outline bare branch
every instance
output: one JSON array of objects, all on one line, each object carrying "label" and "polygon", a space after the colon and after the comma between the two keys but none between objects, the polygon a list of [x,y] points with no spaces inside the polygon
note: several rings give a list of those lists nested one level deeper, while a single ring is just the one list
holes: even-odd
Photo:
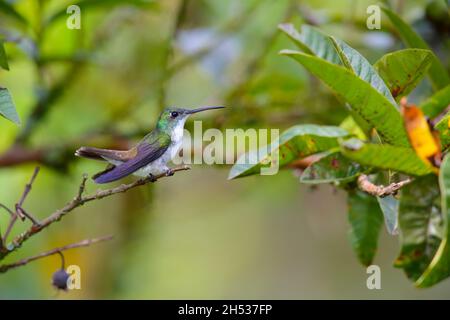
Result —
[{"label": "bare branch", "polygon": [[25,186],[25,189],[19,202],[18,203],[18,204],[21,208],[27,196],[31,190],[33,184],[40,170],[40,167],[36,167],[31,178],[29,183]]},{"label": "bare branch", "polygon": [[30,180],[26,185],[23,193],[18,203],[16,203],[14,212],[3,205],[0,206],[7,210],[11,215],[11,217],[8,225],[4,235],[2,239],[2,245],[6,242],[9,235],[18,217],[19,217],[23,220],[26,218],[30,219],[34,225],[39,224],[39,222],[31,215],[24,210],[22,206],[28,194],[31,190],[33,184],[39,172],[40,168],[36,167]]},{"label": "bare branch", "polygon": [[68,141],[61,143],[30,147],[18,144],[13,145],[0,155],[0,167],[8,167],[31,163],[36,163],[50,167],[59,170],[66,168],[76,158],[72,157],[73,151],[81,145],[87,145],[92,144],[94,140],[99,141],[103,141],[101,147],[108,149],[126,149],[130,148],[130,140],[147,133],[139,130],[134,131],[130,134],[119,134],[112,129],[109,125],[104,125],[103,127],[74,138]]},{"label": "bare branch", "polygon": [[[24,127],[20,133],[16,138],[15,144],[23,144],[28,141],[32,133],[41,122],[42,119],[48,114],[50,110],[55,104],[55,102],[63,96],[70,84],[72,84],[77,77],[81,72],[84,62],[77,62],[72,64],[66,74],[51,88],[41,88],[44,90],[44,94],[40,95],[31,108],[31,113],[26,122]],[[42,65],[37,65],[38,77],[42,72]]]},{"label": "bare branch", "polygon": [[4,205],[0,203],[0,207],[6,210],[10,215],[10,216],[14,215],[14,212]]},{"label": "bare branch", "polygon": [[412,182],[413,180],[409,178],[405,180],[399,182],[393,183],[387,186],[380,185],[376,185],[372,183],[367,175],[363,174],[358,177],[357,182],[359,188],[363,191],[369,194],[380,197],[385,197],[389,195],[393,195],[397,193],[399,189],[408,184]]},{"label": "bare branch", "polygon": [[81,201],[83,193],[84,193],[86,184],[88,177],[88,175],[87,174],[83,174],[82,181],[80,185],[78,193],[76,199],[79,201]]},{"label": "bare branch", "polygon": [[46,257],[56,254],[60,254],[63,251],[76,248],[89,246],[92,244],[111,240],[114,237],[110,235],[103,237],[90,239],[86,239],[82,241],[75,243],[59,247],[53,249],[39,254],[28,258],[26,258],[10,264],[5,264],[0,266],[0,273],[4,273],[11,269],[17,268],[18,267],[23,266],[33,261]]},{"label": "bare branch", "polygon": [[[21,214],[24,218],[28,218],[34,225],[38,225],[40,222],[34,216],[29,213],[24,209],[16,204],[16,211],[20,216]],[[26,219],[21,219],[24,220]]]},{"label": "bare branch", "polygon": [[129,184],[123,184],[117,187],[97,191],[96,193],[89,195],[83,197],[80,193],[82,194],[84,190],[84,185],[86,182],[86,176],[83,177],[77,196],[62,208],[57,210],[46,218],[42,220],[39,224],[31,226],[30,228],[21,234],[15,237],[7,247],[8,248],[3,247],[0,251],[0,261],[23,244],[28,239],[54,223],[62,219],[65,215],[88,202],[101,199],[119,193],[123,193],[131,189],[148,184],[148,183],[156,181],[178,171],[182,171],[191,169],[187,166],[175,167],[169,171],[155,176],[143,178]]},{"label": "bare branch", "polygon": [[[7,239],[8,236],[12,229],[12,228],[16,221],[18,216],[17,215],[15,212],[14,214],[11,218],[8,225],[4,235],[2,239],[3,245],[6,243]],[[3,246],[2,249],[4,248]]]},{"label": "bare branch", "polygon": [[227,35],[231,34],[239,29],[248,22],[248,17],[252,15],[259,6],[261,4],[260,1],[256,1],[246,9],[218,28],[218,34],[222,34],[224,36],[218,36],[206,46],[200,48],[194,52],[182,58],[178,61],[173,63],[166,71],[166,78],[170,78],[184,68],[199,60],[203,58],[213,51],[216,48],[227,40],[226,34]]}]

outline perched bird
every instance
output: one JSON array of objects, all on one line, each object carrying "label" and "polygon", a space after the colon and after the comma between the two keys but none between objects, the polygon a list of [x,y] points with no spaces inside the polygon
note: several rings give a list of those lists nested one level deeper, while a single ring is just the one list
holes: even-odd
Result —
[{"label": "perched bird", "polygon": [[144,177],[159,175],[165,173],[169,175],[174,174],[166,164],[178,153],[181,146],[185,121],[192,114],[213,109],[219,109],[224,107],[204,107],[196,109],[166,108],[161,114],[157,122],[155,129],[148,134],[135,146],[129,150],[116,150],[102,149],[91,147],[81,147],[75,153],[76,156],[92,159],[106,161],[110,164],[107,169],[93,176],[94,181],[99,184],[107,183],[118,180],[132,174],[137,176]]}]

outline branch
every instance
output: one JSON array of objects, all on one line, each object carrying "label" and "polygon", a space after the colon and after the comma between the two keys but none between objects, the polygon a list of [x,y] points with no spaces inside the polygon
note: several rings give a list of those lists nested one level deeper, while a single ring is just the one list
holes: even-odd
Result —
[{"label": "branch", "polygon": [[15,237],[9,245],[0,249],[0,260],[1,260],[21,246],[28,239],[54,223],[62,219],[65,215],[88,202],[101,199],[119,193],[123,193],[131,189],[148,184],[149,183],[171,175],[176,172],[191,169],[187,166],[183,166],[174,168],[167,172],[155,176],[143,178],[129,184],[123,184],[117,187],[103,190],[99,190],[95,193],[90,195],[84,196],[81,194],[84,192],[87,179],[84,175],[77,194],[69,203],[68,203],[62,208],[57,210],[46,218],[41,221],[38,225],[33,225],[27,230],[21,234]]},{"label": "branch", "polygon": [[0,273],[4,273],[10,270],[18,267],[23,266],[31,262],[42,258],[61,253],[63,251],[76,248],[89,246],[92,244],[111,240],[114,237],[110,235],[103,237],[90,239],[86,239],[82,241],[75,243],[59,247],[53,249],[39,254],[34,256],[23,259],[13,263],[9,264],[0,265]]},{"label": "branch", "polygon": [[159,111],[162,111],[166,106],[166,90],[167,80],[169,80],[168,63],[171,58],[173,54],[173,43],[174,43],[184,18],[187,6],[187,0],[181,0],[176,11],[175,16],[167,42],[164,49],[163,62],[162,60],[163,69],[157,95]]},{"label": "branch", "polygon": [[44,160],[46,150],[43,148],[30,150],[23,147],[19,145],[14,145],[10,147],[10,148],[0,155],[0,167],[5,167],[17,165],[21,164],[26,163],[34,162],[43,163],[43,158]]},{"label": "branch", "polygon": [[184,68],[208,55],[210,53],[220,45],[225,42],[227,38],[226,35],[230,35],[239,30],[248,22],[248,18],[252,15],[262,2],[263,1],[256,1],[248,7],[218,28],[218,34],[223,34],[223,36],[215,38],[212,42],[205,46],[200,48],[194,52],[182,58],[178,61],[173,63],[166,71],[166,77],[170,79],[174,75]]},{"label": "branch", "polygon": [[8,236],[12,229],[18,217],[20,217],[22,221],[26,218],[30,219],[35,226],[40,223],[31,215],[24,210],[22,206],[28,194],[31,190],[33,184],[39,172],[40,168],[36,167],[32,176],[30,180],[26,185],[23,193],[19,201],[15,206],[15,211],[10,210],[4,205],[0,203],[0,206],[8,211],[11,215],[9,223],[1,242],[0,243],[1,244],[0,249],[2,249],[3,245],[6,241]]},{"label": "branch", "polygon": [[387,186],[380,185],[376,185],[372,183],[367,175],[363,174],[358,177],[357,182],[359,188],[363,191],[374,196],[383,197],[396,194],[399,189],[408,184],[412,182],[413,180],[409,178],[405,180],[399,182],[393,183]]},{"label": "branch", "polygon": [[[31,190],[33,184],[40,170],[40,168],[38,167],[36,167],[30,180],[28,184],[26,184],[25,188],[20,200],[19,201],[16,205],[16,210],[19,216],[20,216],[20,212],[19,212],[22,207],[25,200]],[[23,221],[25,217],[23,216],[21,216],[21,217]],[[26,214],[24,215],[27,216]]]},{"label": "branch", "polygon": [[[264,36],[261,47],[243,69],[243,71],[239,76],[238,82],[224,95],[225,105],[239,105],[244,106],[247,111],[249,109],[243,98],[251,85],[258,71],[262,70],[267,56],[270,52],[279,36],[279,31],[276,27],[274,31]],[[296,2],[292,0],[286,6],[283,21],[289,21],[296,11]],[[215,124],[217,126],[223,126],[224,118],[217,118]],[[225,111],[230,112],[231,110]]]},{"label": "branch", "polygon": [[[35,128],[39,125],[41,121],[48,113],[58,99],[62,97],[70,83],[74,82],[74,81],[81,71],[82,69],[81,63],[74,63],[71,67],[59,82],[49,89],[47,88],[43,88],[43,92],[37,99],[37,100],[31,109],[31,113],[26,122],[23,129],[17,137],[15,142],[18,144],[22,144],[28,141],[28,140]],[[38,69],[40,73],[42,66],[38,64]]]},{"label": "branch", "polygon": [[14,213],[14,212],[4,205],[0,203],[0,207],[6,210],[10,215],[11,217]]},{"label": "branch", "polygon": [[0,155],[0,167],[7,167],[30,163],[39,164],[58,170],[64,170],[74,160],[73,153],[80,145],[99,144],[100,142],[100,147],[111,149],[126,149],[130,148],[129,140],[136,137],[140,132],[133,133],[129,136],[119,135],[110,131],[110,137],[105,137],[102,132],[92,132],[64,143],[56,145],[54,144],[50,145],[38,146],[30,148],[20,144],[15,144]]}]

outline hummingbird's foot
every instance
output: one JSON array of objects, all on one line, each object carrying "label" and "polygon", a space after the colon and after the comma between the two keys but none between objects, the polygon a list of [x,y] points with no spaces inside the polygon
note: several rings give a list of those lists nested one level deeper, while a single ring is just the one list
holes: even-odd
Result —
[{"label": "hummingbird's foot", "polygon": [[150,173],[149,175],[148,173],[148,178],[150,181],[151,182],[156,182],[157,180],[154,175]]},{"label": "hummingbird's foot", "polygon": [[166,172],[166,176],[173,176],[175,172],[174,171],[173,169],[169,168]]}]

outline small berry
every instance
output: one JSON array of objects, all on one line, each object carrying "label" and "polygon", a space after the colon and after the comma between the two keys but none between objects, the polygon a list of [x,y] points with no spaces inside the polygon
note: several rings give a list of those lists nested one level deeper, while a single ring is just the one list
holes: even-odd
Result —
[{"label": "small berry", "polygon": [[67,290],[67,282],[70,276],[64,269],[60,269],[53,274],[52,279],[52,283],[54,287],[60,290]]}]

